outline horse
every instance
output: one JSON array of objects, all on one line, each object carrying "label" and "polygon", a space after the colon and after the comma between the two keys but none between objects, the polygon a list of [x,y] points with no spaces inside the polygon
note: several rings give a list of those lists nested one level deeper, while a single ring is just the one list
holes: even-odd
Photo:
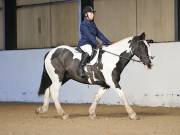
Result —
[{"label": "horse", "polygon": [[[79,65],[81,58],[82,54],[73,48],[69,46],[63,45],[52,49],[45,55],[44,60],[44,67],[42,75],[41,82],[38,94],[39,96],[44,95],[44,102],[42,106],[36,109],[36,114],[44,113],[48,111],[49,103],[49,98],[52,98],[56,108],[58,115],[62,117],[62,119],[68,119],[69,115],[64,111],[59,101],[59,90],[61,86],[71,79],[81,83],[92,85],[98,85],[100,86],[89,109],[89,115],[91,119],[96,119],[96,107],[98,103],[106,91],[110,88],[115,91],[122,100],[123,100],[125,107],[130,119],[134,120],[139,119],[136,114],[136,113],[129,104],[126,96],[124,92],[119,83],[121,74],[123,70],[126,66],[131,60],[139,62],[149,69],[151,69],[152,65],[151,58],[149,51],[149,44],[145,38],[145,33],[142,34],[126,38],[112,44],[108,46],[103,46],[102,49],[103,53],[101,53],[101,63],[98,62],[98,55],[101,52],[98,50],[96,55],[89,64],[88,64],[83,68],[86,73],[86,77],[81,77],[79,73]],[[91,73],[89,76],[88,66],[95,68],[91,68]],[[133,59],[132,56],[137,56],[139,60]]]}]

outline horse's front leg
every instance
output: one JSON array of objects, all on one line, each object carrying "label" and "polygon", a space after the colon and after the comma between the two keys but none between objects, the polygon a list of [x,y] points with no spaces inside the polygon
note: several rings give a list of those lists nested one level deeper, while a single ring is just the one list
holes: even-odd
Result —
[{"label": "horse's front leg", "polygon": [[127,99],[122,89],[118,88],[115,88],[114,90],[123,101],[127,112],[129,116],[130,119],[135,120],[139,119],[136,114],[135,112],[129,104]]},{"label": "horse's front leg", "polygon": [[104,88],[100,88],[100,90],[99,88],[94,98],[94,100],[89,109],[89,115],[91,119],[95,119],[96,117],[96,112],[95,114],[96,107],[98,103],[106,91]]}]

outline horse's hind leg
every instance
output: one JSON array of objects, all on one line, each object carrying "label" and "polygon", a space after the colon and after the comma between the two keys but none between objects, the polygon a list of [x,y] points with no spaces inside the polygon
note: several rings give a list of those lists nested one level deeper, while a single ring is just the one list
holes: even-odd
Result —
[{"label": "horse's hind leg", "polygon": [[39,107],[36,111],[36,113],[37,113],[40,114],[38,113],[43,113],[47,112],[49,107],[49,104],[50,92],[48,87],[45,92],[44,99],[44,101],[43,106]]},{"label": "horse's hind leg", "polygon": [[63,82],[58,82],[60,81],[56,82],[53,82],[51,86],[50,87],[50,93],[55,105],[56,109],[57,109],[57,113],[61,116],[62,116],[63,119],[67,119],[69,117],[68,114],[66,114],[62,108],[60,103],[59,102],[59,90],[62,83]]},{"label": "horse's hind leg", "polygon": [[96,117],[96,112],[95,114],[96,107],[98,103],[106,91],[104,88],[99,88],[101,89],[98,89],[97,93],[94,98],[94,100],[92,104],[89,109],[89,115],[91,119],[95,119]]}]

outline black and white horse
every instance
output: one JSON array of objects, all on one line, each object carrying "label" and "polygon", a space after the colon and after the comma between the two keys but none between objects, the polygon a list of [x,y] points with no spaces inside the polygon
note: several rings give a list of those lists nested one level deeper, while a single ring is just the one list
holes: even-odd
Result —
[{"label": "black and white horse", "polygon": [[[69,80],[72,79],[79,82],[92,85],[99,85],[100,87],[98,90],[93,102],[89,109],[90,118],[94,119],[96,116],[95,110],[97,105],[99,101],[103,95],[107,90],[109,88],[113,89],[123,101],[125,105],[125,107],[130,119],[137,119],[136,114],[129,104],[125,95],[119,84],[121,74],[126,65],[127,65],[134,55],[140,59],[139,61],[143,63],[147,68],[151,69],[151,58],[149,52],[149,45],[145,38],[145,34],[143,33],[138,36],[130,37],[126,38],[107,47],[103,47],[102,49],[104,52],[102,55],[101,64],[101,68],[98,68],[98,56],[95,56],[93,60],[87,65],[92,65],[92,67],[96,65],[96,68],[92,68],[91,77],[87,74],[87,76],[83,78],[79,76],[79,65],[81,58],[82,54],[73,48],[68,46],[60,46],[53,49],[48,52],[45,57],[44,64],[44,68],[42,76],[41,83],[38,95],[44,95],[44,104],[35,111],[38,113],[44,113],[48,111],[49,103],[50,96],[53,100],[58,114],[64,119],[68,118],[68,114],[63,110],[59,101],[59,90],[62,85]],[[87,73],[87,66],[85,66],[85,70]]]}]

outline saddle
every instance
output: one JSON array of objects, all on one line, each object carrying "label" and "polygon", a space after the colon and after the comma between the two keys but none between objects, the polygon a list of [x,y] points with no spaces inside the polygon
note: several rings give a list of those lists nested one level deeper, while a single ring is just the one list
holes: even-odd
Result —
[{"label": "saddle", "polygon": [[[101,73],[100,72],[100,71],[103,67],[102,63],[101,59],[102,61],[102,54],[105,52],[101,49],[99,49],[99,53],[98,54],[98,50],[94,49],[93,50],[93,54],[92,52],[91,58],[90,58],[88,63],[90,62],[92,62],[90,61],[94,59],[96,55],[98,55],[97,62],[96,63],[92,65],[89,64],[86,65],[87,69],[86,75],[87,73],[87,75],[90,79],[92,84],[96,83],[95,82],[93,76],[93,71],[95,73],[96,71],[96,75],[97,73],[99,77]],[[80,53],[84,53],[84,52],[81,48],[78,47],[74,49]]]},{"label": "saddle", "polygon": [[[93,49],[92,54],[90,57],[89,61],[87,62],[89,62],[96,56],[97,52],[97,50],[95,49]],[[74,49],[80,53],[84,53],[84,51],[79,47],[77,47]]]}]

